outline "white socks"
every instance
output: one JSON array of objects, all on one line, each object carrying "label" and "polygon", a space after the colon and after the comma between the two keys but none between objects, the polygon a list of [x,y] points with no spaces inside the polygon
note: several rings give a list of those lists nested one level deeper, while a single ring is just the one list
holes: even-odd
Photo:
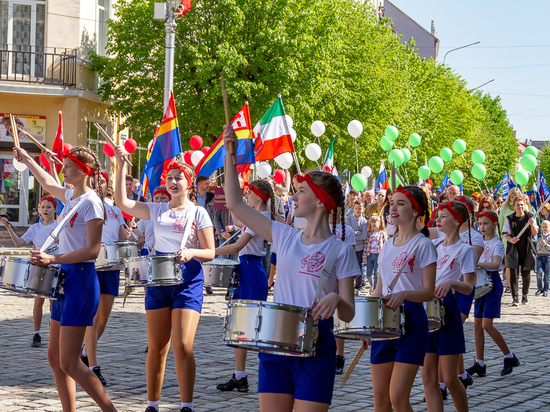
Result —
[{"label": "white socks", "polygon": [[486,366],[485,365],[485,362],[483,360],[477,359],[476,358],[476,363],[477,363],[482,367]]},{"label": "white socks", "polygon": [[193,402],[188,402],[190,403],[185,402],[181,402],[181,408],[183,408],[187,407],[194,411],[193,406]]},{"label": "white socks", "polygon": [[82,355],[82,356],[87,357],[87,355],[88,355],[86,350],[85,347],[86,346],[83,346],[81,351]]},{"label": "white socks", "polygon": [[511,352],[503,357],[506,359],[509,359],[514,357],[514,354]]},{"label": "white socks", "polygon": [[446,388],[446,386],[444,382],[438,382],[440,389],[445,390]]},{"label": "white socks", "polygon": [[148,401],[147,407],[152,407],[156,409],[157,412],[159,409],[159,401]]},{"label": "white socks", "polygon": [[34,334],[39,334],[37,335],[41,336],[41,331],[39,330],[37,331],[35,331]]},{"label": "white socks", "polygon": [[463,380],[467,378],[468,374],[466,371],[462,374],[458,375],[459,377],[459,378],[463,379]]},{"label": "white socks", "polygon": [[234,373],[235,375],[235,379],[238,380],[239,380],[246,377],[247,375],[245,371],[237,371],[237,369]]}]

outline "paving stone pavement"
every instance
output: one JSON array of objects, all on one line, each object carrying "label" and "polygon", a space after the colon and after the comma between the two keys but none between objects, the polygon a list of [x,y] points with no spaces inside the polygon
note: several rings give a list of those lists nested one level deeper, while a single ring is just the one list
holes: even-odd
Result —
[{"label": "paving stone pavement", "polygon": [[[510,295],[504,295],[503,317],[495,323],[522,363],[511,375],[501,378],[502,355],[490,338],[486,338],[487,377],[475,379],[474,385],[468,389],[469,404],[472,411],[550,411],[550,387],[546,376],[550,368],[549,348],[550,344],[550,299],[533,295],[535,290],[531,288],[530,305],[513,308],[509,307]],[[46,303],[42,329],[43,348],[31,348],[33,299],[0,289],[0,411],[61,411],[52,374],[46,358],[49,330],[48,325],[49,311]],[[107,329],[99,343],[98,354],[103,375],[108,381],[107,391],[119,411],[143,411],[146,405],[145,350],[147,344],[144,305],[144,294],[140,288],[129,296],[124,307],[122,296],[116,299]],[[194,404],[197,412],[216,411],[258,411],[257,378],[258,361],[256,353],[250,353],[247,367],[252,390],[247,393],[221,393],[215,388],[218,383],[228,380],[234,368],[232,349],[222,345],[223,325],[226,305],[224,288],[214,288],[214,294],[205,296],[203,310],[195,342],[195,354],[197,366]],[[367,411],[374,410],[368,351],[359,362],[344,388],[340,388],[341,376],[337,377],[331,411]],[[172,352],[170,350],[160,403],[161,411],[179,411],[179,395]],[[414,411],[426,411],[419,372],[410,397]],[[465,327],[467,344],[466,367],[470,366],[474,359],[473,324],[470,318]],[[98,406],[78,387],[77,405],[78,411],[99,411]],[[359,343],[347,341],[346,348],[347,367],[359,348]],[[445,403],[446,411],[455,411],[450,397]]]}]

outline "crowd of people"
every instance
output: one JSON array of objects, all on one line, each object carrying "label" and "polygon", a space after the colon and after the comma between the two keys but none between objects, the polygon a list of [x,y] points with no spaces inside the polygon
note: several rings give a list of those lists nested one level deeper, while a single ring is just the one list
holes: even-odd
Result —
[{"label": "crowd of people", "polygon": [[[521,305],[527,304],[531,271],[537,270],[537,295],[547,298],[550,269],[550,205],[537,214],[528,195],[514,187],[505,198],[485,192],[464,196],[457,185],[433,192],[428,184],[385,190],[345,191],[336,176],[318,171],[289,175],[281,185],[266,178],[245,183],[227,155],[224,188],[227,209],[215,207],[214,182],[203,176],[196,179],[191,167],[175,162],[168,169],[165,184],[154,189],[149,199],[137,194],[136,179],[124,173],[125,148],[116,146],[117,172],[111,179],[101,168],[96,154],[85,146],[63,151],[64,186],[21,148],[14,148],[14,156],[26,165],[47,193],[37,206],[40,218],[19,238],[5,218],[1,219],[16,246],[32,243],[31,264],[60,265],[63,276],[59,299],[52,300],[48,357],[64,412],[76,410],[76,382],[104,411],[116,410],[102,386],[108,384],[101,372],[96,348],[119,290],[120,270],[96,270],[94,264],[103,243],[135,240],[142,256],[170,254],[183,269],[180,284],[146,287],[145,296],[148,349],[146,366],[147,412],[158,412],[167,354],[172,344],[183,412],[192,412],[196,368],[193,345],[205,294],[211,293],[211,287],[204,284],[203,264],[218,255],[231,256],[238,260],[239,289],[232,299],[267,300],[271,288],[273,302],[310,309],[311,316],[318,326],[315,357],[295,357],[265,352],[259,355],[258,387],[261,411],[326,411],[331,403],[335,376],[344,372],[344,341],[333,333],[333,315],[349,323],[356,313],[355,296],[360,294],[379,298],[385,309],[403,309],[405,331],[398,339],[363,341],[364,348],[369,346],[375,411],[411,410],[409,398],[415,377],[420,367],[428,411],[441,411],[449,391],[457,411],[468,411],[467,388],[474,383],[471,375],[486,376],[487,368],[484,360],[485,332],[492,338],[503,354],[502,376],[510,374],[520,363],[493,322],[499,318],[503,293],[511,293],[511,306]],[[249,391],[246,369],[247,350],[235,348],[235,368],[229,380],[216,386],[219,391]],[[474,305],[475,362],[465,369],[465,339],[463,325]],[[438,299],[445,312],[439,329],[430,332],[425,303]],[[40,347],[43,298],[34,299],[32,347]],[[40,250],[48,236],[66,216],[67,223],[59,233],[57,252]],[[490,279],[491,291],[473,301],[480,276]],[[237,140],[232,128],[226,126],[223,138],[226,144]],[[58,201],[65,204],[57,220],[55,212]],[[336,257],[333,265],[327,268],[330,255]],[[127,191],[113,190],[109,181]],[[329,277],[320,284],[325,268]],[[45,152],[51,163],[53,151]]]}]

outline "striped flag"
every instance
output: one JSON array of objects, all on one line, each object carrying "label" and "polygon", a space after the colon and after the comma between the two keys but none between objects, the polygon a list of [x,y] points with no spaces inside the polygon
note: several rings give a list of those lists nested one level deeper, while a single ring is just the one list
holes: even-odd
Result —
[{"label": "striped flag", "polygon": [[338,176],[338,173],[336,168],[334,165],[334,153],[333,146],[335,138],[333,137],[327,151],[323,162],[322,171],[329,173],[333,175]]},{"label": "striped flag", "polygon": [[286,123],[284,106],[280,95],[275,102],[262,117],[253,129],[254,137],[256,138],[255,157],[256,162],[264,160],[271,160],[281,154],[295,151],[291,136]]},{"label": "striped flag", "polygon": [[[63,132],[63,122],[62,113],[63,112],[59,111],[59,121],[56,135],[54,141],[53,145],[52,150],[56,155],[58,159],[62,159],[61,153],[63,152],[64,141]],[[61,165],[54,163],[56,173],[59,177],[60,182],[63,183],[63,175],[61,172],[63,165]]]},{"label": "striped flag", "polygon": [[157,126],[155,130],[151,145],[150,146],[147,153],[143,171],[140,181],[140,186],[137,192],[138,193],[145,197],[146,193],[148,189],[149,181],[146,172],[148,168],[148,163],[157,138],[160,127],[161,126]]}]

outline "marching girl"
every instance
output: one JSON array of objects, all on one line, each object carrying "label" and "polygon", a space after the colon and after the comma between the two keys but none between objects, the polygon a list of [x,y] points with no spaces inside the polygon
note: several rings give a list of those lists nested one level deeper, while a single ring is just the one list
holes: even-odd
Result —
[{"label": "marching girl", "polygon": [[456,409],[460,412],[469,410],[465,387],[460,381],[457,372],[459,360],[459,355],[465,353],[465,342],[463,330],[463,324],[458,303],[455,296],[456,291],[468,296],[472,291],[475,280],[475,268],[477,257],[474,248],[461,240],[459,232],[461,225],[469,219],[469,211],[463,203],[456,201],[451,201],[438,206],[439,212],[436,221],[437,227],[440,232],[444,233],[445,239],[436,246],[438,255],[435,297],[442,299],[445,312],[443,326],[438,330],[430,333],[429,344],[422,371],[426,403],[429,411],[443,411],[443,401],[441,392],[438,382],[438,362],[443,380],[450,392]]},{"label": "marching girl", "polygon": [[[484,236],[485,242],[485,249],[478,263],[479,267],[486,269],[492,280],[493,287],[488,293],[475,301],[474,318],[474,325],[476,356],[476,362],[467,370],[470,375],[476,374],[480,377],[486,376],[486,365],[484,361],[484,349],[485,339],[484,332],[488,333],[504,355],[504,366],[501,372],[502,376],[510,374],[520,363],[515,354],[511,353],[505,340],[501,333],[493,324],[494,318],[500,318],[501,300],[503,293],[503,286],[499,272],[502,268],[502,264],[505,254],[504,247],[501,239],[497,213],[491,210],[478,213],[478,219],[481,232]],[[499,237],[496,236],[495,230],[499,230]]]},{"label": "marching girl", "polygon": [[[102,375],[97,360],[97,343],[104,331],[111,312],[115,297],[118,297],[119,286],[120,270],[98,270],[97,273],[100,289],[100,297],[98,309],[92,326],[87,328],[85,338],[85,344],[82,349],[81,358],[84,363],[95,373],[103,385],[106,386],[106,381]],[[101,237],[101,243],[104,243],[127,240],[127,235],[121,209],[104,201],[104,205],[106,218]],[[100,185],[102,193],[106,193],[108,185],[108,178],[107,173],[101,172],[99,176]]]},{"label": "marching girl", "polygon": [[[234,295],[233,299],[244,299],[266,301],[268,293],[268,279],[262,261],[266,253],[265,240],[253,232],[249,227],[245,226],[237,242],[216,248],[216,255],[222,255],[239,253],[239,286],[238,293]],[[247,185],[249,190],[246,196],[247,204],[271,220],[275,220],[275,203],[274,194],[271,186],[266,180],[256,180]],[[247,350],[235,348],[235,371],[232,378],[226,383],[217,384],[217,389],[221,391],[229,391],[236,389],[240,392],[247,392],[249,388],[247,376],[245,370]],[[267,203],[270,199],[271,212],[267,212]]]},{"label": "marching girl", "polygon": [[[422,217],[429,217],[426,197],[422,189],[412,186],[403,187],[399,186],[392,197],[390,209],[391,218],[396,227],[396,234],[386,242],[379,255],[378,266],[380,276],[373,297],[386,296],[385,306],[394,309],[404,303],[405,323],[405,334],[397,339],[372,342],[370,358],[374,397],[374,411],[411,411],[410,393],[418,368],[423,365],[427,347],[429,333],[427,315],[422,303],[433,299],[437,256],[427,228],[423,227],[420,233],[416,225]],[[401,275],[390,293],[390,284],[402,269]]]},{"label": "marching girl", "polygon": [[[259,236],[272,242],[272,251],[277,253],[278,278],[274,288],[273,302],[306,308],[311,307],[319,281],[322,276],[323,264],[331,249],[335,227],[330,228],[328,217],[330,212],[338,207],[340,215],[344,215],[344,199],[341,186],[335,177],[328,173],[315,171],[298,177],[298,192],[293,196],[294,212],[297,217],[305,218],[307,222],[305,229],[300,230],[272,220],[243,203],[236,170],[228,153],[226,160],[226,201],[235,216]],[[340,244],[337,259],[318,301],[311,312],[313,319],[319,321],[319,331],[315,357],[297,357],[260,353],[259,379],[260,407],[263,412],[280,412],[296,410],[327,411],[331,402],[335,376],[336,345],[332,330],[332,316],[337,309],[340,319],[350,322],[354,315],[353,282],[360,272],[354,249],[346,244]],[[226,147],[238,143],[232,126],[224,126],[224,143]]]},{"label": "marching girl", "polygon": [[[72,185],[72,189],[67,189],[56,183],[53,177],[40,167],[24,149],[14,148],[14,157],[21,159],[45,190],[57,198],[66,200],[65,207],[59,218],[63,219],[70,211],[80,204],[78,211],[69,221],[59,236],[59,255],[49,255],[40,251],[31,251],[31,262],[40,265],[61,264],[64,280],[58,300],[53,301],[50,328],[50,340],[48,348],[48,360],[52,369],[57,388],[64,411],[76,411],[76,383],[90,395],[103,411],[116,411],[97,376],[80,361],[81,347],[87,326],[91,326],[98,307],[100,291],[94,262],[99,253],[105,213],[101,199],[102,189],[98,186],[99,160],[94,152],[86,147],[75,147],[62,153],[64,167],[63,172],[65,182]],[[92,182],[93,188],[89,186],[90,177]],[[97,193],[92,189],[97,187]]]},{"label": "marching girl", "polygon": [[[50,234],[57,226],[57,222],[55,219],[55,214],[57,203],[55,199],[49,195],[41,199],[38,207],[40,215],[44,218],[42,222],[33,224],[20,238],[14,231],[7,218],[3,217],[0,219],[1,223],[5,226],[10,236],[16,247],[20,247],[32,241],[34,249],[40,249]],[[43,306],[45,299],[41,297],[34,297],[33,315],[34,331],[31,347],[41,348],[41,324],[43,313]]]},{"label": "marching girl", "polygon": [[[193,412],[193,396],[196,368],[193,352],[193,343],[202,308],[204,276],[201,263],[212,260],[215,256],[212,223],[206,210],[191,203],[188,190],[193,186],[193,172],[190,167],[173,163],[169,168],[166,179],[166,187],[171,199],[169,203],[140,202],[128,199],[122,191],[117,190],[115,194],[116,204],[126,213],[141,219],[151,220],[154,226],[156,254],[176,254],[178,262],[182,264],[183,284],[167,286],[154,286],[146,288],[145,303],[148,340],[148,353],[146,365],[148,405],[145,412],[157,412],[164,374],[165,363],[170,346],[171,335],[181,401],[181,412]],[[116,188],[124,187],[125,182],[123,158],[128,154],[122,147],[117,146],[115,151],[118,165]],[[188,224],[192,225],[189,236],[184,246],[181,245],[186,228]]]},{"label": "marching girl", "polygon": [[[145,256],[151,254],[153,250],[155,244],[154,223],[150,220],[140,219],[136,233],[142,240],[143,244],[140,255]],[[152,199],[154,203],[167,203],[171,201],[171,197],[165,186],[161,185],[154,190]]]}]

